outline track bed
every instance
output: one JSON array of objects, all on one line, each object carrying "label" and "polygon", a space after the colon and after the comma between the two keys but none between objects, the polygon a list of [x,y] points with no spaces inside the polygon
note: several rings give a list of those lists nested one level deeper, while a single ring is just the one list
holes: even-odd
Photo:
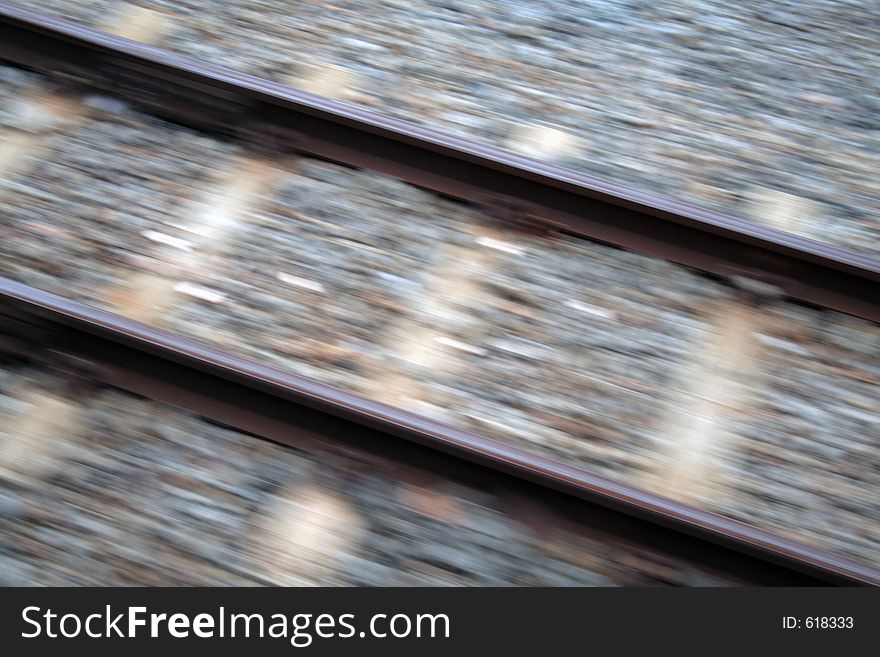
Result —
[{"label": "track bed", "polygon": [[[98,97],[75,99],[79,109],[62,121],[28,118],[14,105],[15,90],[6,93],[4,115],[16,131],[40,136],[41,156],[6,179],[0,199],[3,211],[2,275],[183,334],[247,357],[495,438],[566,463],[785,534],[873,565],[879,564],[880,510],[877,506],[880,342],[877,325],[776,300],[747,300],[732,289],[681,266],[554,233],[537,236],[503,226],[473,208],[384,177],[318,161],[256,153],[236,143],[159,121]],[[9,73],[10,84],[40,85],[40,80]]]}]

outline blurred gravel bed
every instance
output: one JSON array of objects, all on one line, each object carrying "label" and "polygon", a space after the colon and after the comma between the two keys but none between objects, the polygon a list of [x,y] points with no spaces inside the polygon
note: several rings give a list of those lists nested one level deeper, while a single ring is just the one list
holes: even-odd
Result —
[{"label": "blurred gravel bed", "polygon": [[660,446],[653,435],[667,396],[681,384],[679,371],[707,334],[708,327],[699,312],[706,302],[727,296],[726,289],[676,265],[563,236],[551,239],[521,238],[515,243],[522,253],[507,256],[486,282],[489,293],[487,305],[472,308],[476,328],[450,335],[470,349],[451,349],[447,355],[454,363],[444,370],[425,368],[412,370],[412,377],[427,382],[433,396],[419,410],[427,415],[493,436],[615,478],[638,478],[653,466]]},{"label": "blurred gravel bed", "polygon": [[0,130],[22,130],[27,128],[27,120],[23,115],[22,100],[30,90],[39,88],[41,77],[28,71],[7,66],[0,65]]},{"label": "blurred gravel bed", "polygon": [[787,306],[772,313],[780,322],[777,328],[762,334],[766,349],[751,404],[732,428],[737,446],[718,455],[732,478],[719,488],[720,495],[706,501],[709,508],[880,566],[880,369],[880,326],[836,314],[808,311]]},{"label": "blurred gravel bed", "polygon": [[85,99],[91,115],[82,122],[63,117],[49,127],[53,134],[48,154],[20,175],[0,180],[0,233],[0,273],[36,287],[99,304],[108,288],[113,287],[125,273],[155,271],[160,265],[167,276],[167,267],[156,257],[164,247],[148,237],[157,233],[181,239],[188,237],[174,225],[186,222],[187,212],[209,182],[216,167],[235,152],[236,146],[133,112],[112,101],[98,97]]},{"label": "blurred gravel bed", "polygon": [[[360,76],[348,101],[504,146],[519,125],[549,125],[574,135],[579,145],[560,161],[582,171],[608,177],[748,219],[766,220],[765,189],[792,194],[815,203],[814,209],[798,209],[802,224],[793,230],[859,251],[880,254],[880,100],[880,4],[853,0],[756,0],[740,5],[717,0],[500,2],[496,0],[331,0],[293,5],[277,0],[206,2],[202,0],[134,0],[132,4],[174,12],[174,29],[158,44],[229,67],[293,83],[316,63],[342,67]],[[35,0],[27,5],[94,25],[123,5],[109,0]]]},{"label": "blurred gravel bed", "polygon": [[216,343],[243,355],[350,389],[365,392],[363,379],[376,369],[386,355],[382,341],[388,329],[408,311],[406,304],[423,292],[425,271],[436,265],[440,246],[469,241],[468,225],[481,221],[476,211],[392,179],[311,160],[300,160],[249,212],[238,234],[215,251],[211,266],[192,280],[224,295],[223,304],[195,299],[184,300],[169,318],[169,329]]},{"label": "blurred gravel bed", "polygon": [[[280,446],[210,424],[170,407],[107,389],[89,400],[81,432],[70,436],[70,456],[47,480],[17,485],[0,478],[0,583],[7,585],[238,585],[300,583],[330,585],[606,585],[637,584],[718,585],[726,582],[684,564],[657,559],[623,546],[606,544],[559,529],[544,536],[498,509],[499,501],[488,493],[451,483],[421,488],[389,478],[355,456],[319,456]],[[266,534],[263,528],[310,518],[273,516],[277,498],[315,490],[351,508],[361,529],[347,551],[318,571],[307,561],[311,550],[301,540],[292,544]],[[4,365],[0,369],[0,436],[16,427],[10,425],[16,395],[25,386],[58,388],[46,373]],[[298,528],[313,540],[338,546],[331,527],[318,536],[308,535],[309,526]]]}]

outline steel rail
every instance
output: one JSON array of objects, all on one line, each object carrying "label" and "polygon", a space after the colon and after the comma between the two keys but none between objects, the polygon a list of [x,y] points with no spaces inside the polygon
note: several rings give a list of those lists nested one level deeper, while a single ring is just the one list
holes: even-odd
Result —
[{"label": "steel rail", "polygon": [[630,516],[674,532],[664,535],[663,541],[678,533],[692,537],[691,548],[702,542],[722,547],[727,555],[735,553],[814,578],[838,584],[880,585],[880,570],[808,545],[605,478],[571,466],[353,394],[228,353],[139,322],[0,277],[0,333],[17,346],[15,352],[39,351],[85,376],[189,408],[240,429],[284,442],[292,423],[301,429],[306,423],[316,435],[334,423],[346,423],[332,433],[359,447],[380,445],[376,436],[384,435],[383,449],[399,450],[408,442],[541,487],[543,496],[550,490]]},{"label": "steel rail", "polygon": [[880,322],[880,261],[806,238],[751,223],[423,127],[193,59],[0,2],[0,59],[30,68],[71,84],[116,96],[144,110],[201,129],[225,132],[267,148],[295,151],[386,174],[487,208],[504,219],[550,226],[589,238],[669,260],[730,280],[751,279],[797,300]]}]

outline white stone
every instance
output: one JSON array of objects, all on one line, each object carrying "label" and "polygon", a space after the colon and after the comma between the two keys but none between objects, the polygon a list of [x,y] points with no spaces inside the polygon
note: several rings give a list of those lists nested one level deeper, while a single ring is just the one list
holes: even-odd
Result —
[{"label": "white stone", "polygon": [[195,284],[188,282],[180,282],[175,285],[173,289],[178,292],[213,303],[219,303],[225,301],[226,295],[221,292]]},{"label": "white stone", "polygon": [[283,272],[279,272],[275,275],[277,279],[287,284],[321,293],[325,293],[325,288],[320,282],[295,276],[290,275]]},{"label": "white stone", "polygon": [[141,232],[143,236],[153,241],[186,251],[191,251],[193,246],[192,243],[186,240],[152,230],[146,230]]},{"label": "white stone", "polygon": [[615,312],[596,306],[588,304],[575,300],[568,300],[564,302],[566,306],[576,310],[594,315],[605,319],[612,320],[616,319],[617,316]]},{"label": "white stone", "polygon": [[477,243],[483,246],[510,253],[517,255],[521,255],[525,252],[521,247],[489,237],[482,236],[477,238]]},{"label": "white stone", "polygon": [[443,345],[477,355],[484,356],[487,354],[486,350],[475,346],[464,343],[454,339],[443,336],[436,338],[436,342]]}]

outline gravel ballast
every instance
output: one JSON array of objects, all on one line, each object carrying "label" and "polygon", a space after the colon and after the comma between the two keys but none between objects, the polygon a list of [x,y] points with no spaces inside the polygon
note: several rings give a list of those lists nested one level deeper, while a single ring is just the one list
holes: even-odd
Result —
[{"label": "gravel ballast", "polygon": [[880,541],[880,372],[880,326],[835,314],[782,306],[769,313],[777,325],[760,333],[764,346],[761,368],[749,405],[731,427],[734,436],[728,452],[716,455],[728,474],[705,503],[710,509],[803,540],[811,541],[861,561],[877,564]]},{"label": "gravel ballast", "polygon": [[0,208],[3,214],[0,247],[0,273],[56,293],[100,304],[103,300],[100,294],[132,272],[149,272],[164,264],[157,258],[167,246],[156,239],[176,238],[185,249],[187,235],[180,230],[194,204],[212,180],[212,173],[237,150],[231,144],[130,111],[124,106],[102,97],[84,98],[83,114],[61,118],[51,124],[43,157],[20,173],[0,180]]},{"label": "gravel ballast", "polygon": [[213,253],[211,265],[193,278],[194,282],[223,294],[221,303],[186,297],[168,318],[168,328],[219,344],[246,356],[356,391],[369,391],[363,379],[372,375],[388,354],[383,341],[390,327],[407,313],[410,301],[424,292],[426,273],[439,262],[438,245],[468,242],[468,225],[482,220],[476,211],[388,178],[304,159],[283,174],[249,214],[236,237],[225,242]]}]

